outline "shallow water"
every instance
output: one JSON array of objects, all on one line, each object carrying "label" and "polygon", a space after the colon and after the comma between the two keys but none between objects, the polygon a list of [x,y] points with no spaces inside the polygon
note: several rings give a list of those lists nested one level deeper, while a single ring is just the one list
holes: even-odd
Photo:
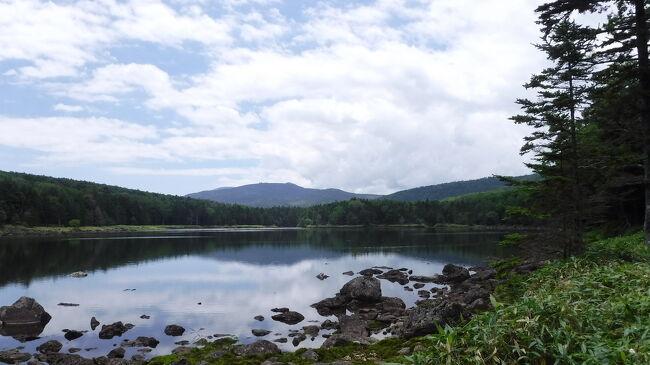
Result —
[{"label": "shallow water", "polygon": [[[432,275],[440,272],[445,264],[452,263],[468,266],[482,264],[488,257],[505,257],[509,251],[496,245],[502,235],[497,233],[438,233],[422,230],[193,230],[37,238],[0,238],[0,305],[9,305],[22,296],[34,297],[53,317],[37,340],[21,343],[11,337],[0,335],[0,350],[20,346],[33,353],[36,346],[53,338],[65,344],[62,353],[73,347],[97,349],[79,352],[84,357],[103,356],[124,339],[134,340],[137,336],[153,336],[162,342],[149,355],[169,353],[180,340],[194,341],[217,333],[237,336],[242,343],[254,341],[251,328],[269,329],[273,333],[262,338],[271,340],[287,336],[289,330],[324,321],[310,305],[334,294],[352,277],[341,274],[349,270],[356,272],[374,266],[412,269],[414,275]],[[111,340],[100,340],[97,335],[101,327],[91,332],[89,322],[93,315],[104,325],[119,321],[135,324],[133,329]],[[271,320],[270,308],[286,307],[304,314],[305,321],[292,326]],[[409,307],[418,299],[416,292],[405,291],[402,285],[381,280],[383,296],[400,296]],[[165,336],[163,330],[167,324],[179,324],[187,329],[182,337]],[[85,335],[72,341],[64,339],[62,329],[87,330]],[[320,336],[311,341],[307,339],[298,347],[318,347],[324,339]],[[78,270],[88,271],[88,278],[72,278],[67,275]],[[294,349],[290,342],[278,345],[285,350]],[[321,281],[315,277],[321,272],[331,276]],[[57,306],[61,302],[80,304],[75,307]],[[126,348],[129,359],[138,348]],[[252,318],[257,314],[266,317],[262,323]],[[150,315],[151,319],[140,319],[143,314]],[[422,289],[430,289],[434,284],[428,284]]]}]

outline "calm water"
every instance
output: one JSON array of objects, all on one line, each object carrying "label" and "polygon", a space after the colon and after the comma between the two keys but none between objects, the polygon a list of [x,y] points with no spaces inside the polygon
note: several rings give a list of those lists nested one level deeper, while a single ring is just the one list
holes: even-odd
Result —
[{"label": "calm water", "polygon": [[[356,272],[374,266],[405,267],[420,275],[437,274],[447,262],[469,266],[483,263],[487,257],[504,257],[509,253],[495,244],[501,237],[495,233],[435,233],[422,230],[246,230],[242,231],[190,230],[182,231],[57,238],[0,238],[0,305],[10,305],[21,296],[34,297],[53,317],[37,340],[21,343],[11,337],[0,336],[0,350],[22,346],[31,353],[40,343],[53,339],[62,341],[64,352],[71,347],[96,349],[79,353],[87,357],[104,355],[124,338],[133,340],[138,336],[153,336],[162,342],[151,354],[169,353],[180,340],[194,341],[216,333],[236,335],[243,342],[253,341],[250,329],[261,328],[274,331],[264,339],[285,338],[289,330],[324,321],[310,305],[326,297],[332,296],[352,277],[341,274],[349,270]],[[120,338],[99,340],[99,328],[91,332],[89,322],[93,315],[104,325],[118,321],[133,323],[135,327]],[[271,320],[270,308],[286,306],[303,314],[306,320],[293,326]],[[381,280],[383,295],[401,297],[410,307],[418,298],[415,292],[406,292],[400,284]],[[182,337],[169,337],[162,333],[167,324],[179,324],[187,329]],[[64,339],[62,329],[88,330],[83,337],[70,341]],[[318,337],[314,341],[306,340],[301,347],[319,347],[324,338]],[[72,279],[68,274],[80,270],[88,271],[89,277]],[[78,307],[58,307],[59,302],[77,303]],[[322,272],[331,277],[322,281],[314,277]],[[136,348],[127,348],[127,358],[136,353]],[[262,314],[266,319],[260,323],[252,318]],[[277,344],[287,350],[294,347],[289,344]],[[151,319],[140,319],[141,314],[150,315]]]}]

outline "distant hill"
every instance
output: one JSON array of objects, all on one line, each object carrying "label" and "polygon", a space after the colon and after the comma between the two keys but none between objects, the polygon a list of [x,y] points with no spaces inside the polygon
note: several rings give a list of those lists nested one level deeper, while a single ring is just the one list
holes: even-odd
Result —
[{"label": "distant hill", "polygon": [[[484,178],[425,186],[401,191],[382,197],[385,199],[401,201],[413,201],[438,200],[467,194],[483,192],[508,188],[502,181],[495,177],[488,177]],[[536,179],[537,175],[523,175],[515,178],[519,180],[531,179]]]},{"label": "distant hill", "polygon": [[303,207],[340,201],[349,200],[353,198],[372,199],[376,199],[381,197],[380,195],[366,194],[357,194],[348,192],[338,189],[316,189],[304,188],[291,183],[257,183],[238,187],[222,188],[194,193],[186,195],[187,197],[208,200],[225,203],[246,205],[256,207],[292,206],[299,207]]}]

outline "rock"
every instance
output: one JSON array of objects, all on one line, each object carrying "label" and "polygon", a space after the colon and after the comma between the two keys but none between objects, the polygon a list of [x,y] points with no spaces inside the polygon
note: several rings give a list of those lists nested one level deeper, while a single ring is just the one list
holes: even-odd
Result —
[{"label": "rock", "polygon": [[400,270],[402,269],[398,270],[390,270],[382,274],[377,276],[377,278],[387,280],[391,282],[396,282],[400,284],[400,285],[404,285],[408,283],[409,282],[408,275]]},{"label": "rock", "polygon": [[470,276],[469,272],[466,268],[452,264],[448,264],[443,267],[442,272],[446,282],[456,283],[461,282],[471,277]]},{"label": "rock", "polygon": [[444,301],[436,305],[421,305],[407,310],[403,325],[400,331],[400,335],[406,338],[410,338],[418,336],[422,336],[437,332],[437,327],[443,327],[448,324],[457,324],[464,309],[460,303]]},{"label": "rock", "polygon": [[329,277],[329,276],[323,273],[320,273],[315,277],[319,279],[319,280],[323,280]]},{"label": "rock", "polygon": [[281,313],[274,315],[271,317],[273,320],[281,322],[286,324],[293,325],[298,323],[304,320],[304,316],[301,314],[297,312],[293,311],[286,311],[288,312]]},{"label": "rock", "polygon": [[471,278],[476,280],[485,281],[489,280],[490,279],[494,279],[496,276],[496,271],[494,268],[488,267],[472,267],[471,270],[476,272],[475,273],[471,275]]},{"label": "rock", "polygon": [[[155,348],[158,346],[159,342],[158,340],[152,337],[139,336],[133,341],[129,341],[125,342],[120,346],[127,347],[146,347]],[[190,343],[185,340],[185,344]]]},{"label": "rock", "polygon": [[357,315],[348,316],[346,315],[339,318],[339,326],[341,334],[348,335],[355,337],[368,337],[367,323],[362,319]]},{"label": "rock", "polygon": [[37,351],[44,354],[49,353],[57,353],[61,350],[63,346],[60,342],[55,340],[45,342],[37,347],[36,348]]},{"label": "rock", "polygon": [[344,275],[353,276],[354,274],[355,273],[351,271],[347,271],[342,273]]},{"label": "rock", "polygon": [[139,317],[142,319],[148,319],[152,318],[148,315],[147,315],[144,314]]},{"label": "rock", "polygon": [[303,327],[303,331],[305,334],[306,335],[313,338],[317,336],[319,334],[320,330],[319,326],[311,325],[309,326],[305,326]]},{"label": "rock", "polygon": [[365,276],[371,276],[381,274],[383,273],[383,271],[375,268],[369,268],[360,271],[359,274]]},{"label": "rock", "polygon": [[172,354],[174,354],[182,357],[185,356],[189,355],[192,350],[192,347],[180,346],[172,350]]},{"label": "rock", "polygon": [[427,351],[427,348],[425,346],[421,345],[416,345],[415,347],[414,345],[413,352],[415,353],[419,352],[423,352]]},{"label": "rock", "polygon": [[424,287],[426,285],[422,283],[415,283],[414,285],[413,283],[413,288],[415,289],[419,289]]},{"label": "rock", "polygon": [[313,349],[308,349],[308,350],[304,352],[301,356],[301,358],[305,360],[317,361],[321,358],[320,357]]},{"label": "rock", "polygon": [[422,298],[428,299],[430,297],[431,293],[427,290],[419,290],[418,292],[418,296],[420,296]]},{"label": "rock", "polygon": [[100,322],[93,316],[91,319],[90,323],[91,329],[92,330],[94,331],[96,328],[96,327],[100,325]]},{"label": "rock", "polygon": [[21,353],[17,350],[13,349],[12,350],[0,351],[0,362],[11,364],[17,363],[24,362],[32,358],[31,354],[25,353]]},{"label": "rock", "polygon": [[305,334],[301,333],[296,333],[294,337],[293,335],[292,343],[294,347],[297,346],[307,338]]},{"label": "rock", "polygon": [[110,351],[107,355],[107,356],[109,359],[116,358],[123,359],[125,355],[125,349],[121,347],[119,347]]},{"label": "rock", "polygon": [[336,329],[340,326],[338,326],[338,322],[335,322],[328,319],[326,319],[321,325],[321,329],[328,330]]},{"label": "rock", "polygon": [[478,298],[467,306],[466,309],[469,311],[479,311],[488,310],[492,309],[492,305],[490,301],[490,300],[483,298]]},{"label": "rock", "polygon": [[166,335],[171,336],[182,336],[185,330],[184,328],[178,325],[173,324],[165,327],[164,332]]},{"label": "rock", "polygon": [[336,314],[345,314],[345,308],[349,301],[349,298],[338,294],[334,297],[324,299],[318,302],[311,305],[311,307],[315,308],[320,315],[324,316],[328,316]]},{"label": "rock", "polygon": [[467,304],[471,304],[472,303],[478,299],[489,299],[490,293],[491,292],[486,289],[481,287],[475,286],[477,287],[472,287],[466,291],[462,298],[463,303]]},{"label": "rock", "polygon": [[287,343],[288,341],[289,340],[285,337],[281,337],[283,338],[278,338],[272,341],[274,342],[283,343]]},{"label": "rock", "polygon": [[279,308],[275,308],[271,309],[271,312],[278,313],[285,313],[289,311],[289,308],[283,307]]},{"label": "rock", "polygon": [[79,348],[69,348],[68,351],[70,353],[76,353],[81,351],[83,349]]},{"label": "rock", "polygon": [[83,278],[88,276],[88,274],[86,272],[82,271],[76,271],[78,272],[74,272],[68,275],[71,277],[76,278]]},{"label": "rock", "polygon": [[409,278],[410,281],[420,282],[424,283],[428,283],[432,282],[436,283],[441,281],[440,276],[438,275],[431,276],[411,275]]},{"label": "rock", "polygon": [[252,334],[255,336],[260,337],[265,336],[271,333],[272,332],[264,329],[252,329]]},{"label": "rock", "polygon": [[64,302],[61,302],[57,304],[58,306],[71,307],[78,307],[79,305],[80,304]]},{"label": "rock", "polygon": [[258,315],[254,317],[255,320],[260,321],[264,321],[265,317],[261,315]]},{"label": "rock", "polygon": [[265,340],[259,340],[250,344],[240,346],[235,348],[234,351],[237,355],[244,356],[258,355],[262,355],[279,354],[280,352],[279,348],[273,343],[269,341]]},{"label": "rock", "polygon": [[350,299],[355,299],[362,302],[378,302],[381,298],[381,284],[377,278],[366,276],[362,276],[351,280],[341,288],[340,293],[342,296]]},{"label": "rock", "polygon": [[143,362],[145,361],[145,357],[143,355],[139,354],[134,354],[131,358],[131,360],[139,362]]},{"label": "rock", "polygon": [[399,298],[393,297],[382,297],[382,301],[375,306],[380,314],[381,315],[385,315],[389,314],[395,316],[400,316],[404,315],[406,307],[404,301]]},{"label": "rock", "polygon": [[101,361],[96,364],[92,359],[87,359],[75,354],[54,353],[41,355],[46,359],[40,361],[48,362],[51,365],[102,365]]},{"label": "rock", "polygon": [[408,287],[410,286],[405,286],[404,289],[405,291],[409,291],[412,292],[413,290],[413,288]]},{"label": "rock", "polygon": [[184,346],[189,344],[190,342],[186,340],[182,340],[182,341],[175,342],[174,344]]},{"label": "rock", "polygon": [[36,360],[31,360],[27,362],[27,365],[44,365],[44,364]]},{"label": "rock", "polygon": [[120,336],[134,326],[130,324],[124,324],[120,321],[109,325],[103,325],[101,330],[99,333],[99,339],[112,339],[113,337]]},{"label": "rock", "polygon": [[[4,324],[2,325],[3,331],[8,335],[21,334],[20,330],[25,329],[25,335],[36,336],[41,333],[44,328],[51,319],[51,317],[38,302],[32,298],[22,296],[10,306],[4,306],[0,307],[0,321]],[[15,327],[16,331],[12,331],[9,327]]]},{"label": "rock", "polygon": [[66,332],[64,336],[68,341],[71,341],[78,338],[83,336],[84,333],[80,331],[72,330],[70,330]]},{"label": "rock", "polygon": [[343,346],[347,345],[351,343],[356,343],[364,345],[368,345],[372,342],[367,338],[358,338],[352,337],[348,335],[338,334],[333,334],[327,338],[324,342],[321,347],[324,348],[329,348]]}]

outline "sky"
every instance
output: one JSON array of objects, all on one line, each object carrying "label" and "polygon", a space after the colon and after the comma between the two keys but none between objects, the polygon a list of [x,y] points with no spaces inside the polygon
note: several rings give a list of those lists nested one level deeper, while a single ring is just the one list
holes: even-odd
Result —
[{"label": "sky", "polygon": [[520,111],[514,100],[527,94],[521,85],[545,66],[544,55],[533,47],[540,35],[534,12],[539,0],[340,0],[318,1],[294,0],[58,0],[0,0],[0,170],[73,178],[156,192],[182,195],[202,190],[262,182],[289,182],[312,188],[338,188],[359,193],[386,193],[431,184],[479,178],[494,174],[517,175],[528,173],[519,149],[529,131],[507,119]]}]

